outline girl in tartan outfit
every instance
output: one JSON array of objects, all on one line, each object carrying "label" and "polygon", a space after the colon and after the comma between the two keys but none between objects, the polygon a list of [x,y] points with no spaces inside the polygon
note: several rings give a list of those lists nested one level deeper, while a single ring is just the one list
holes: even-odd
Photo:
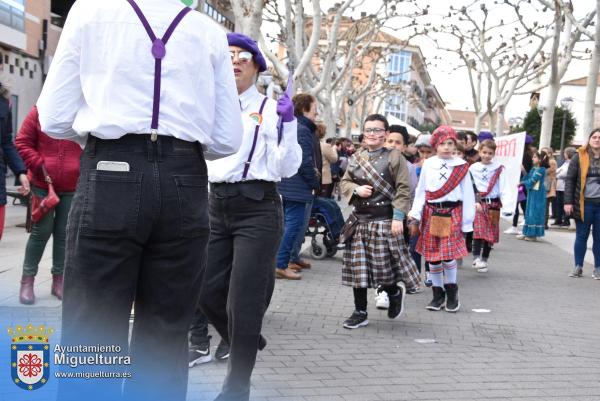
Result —
[{"label": "girl in tartan outfit", "polygon": [[437,155],[426,160],[423,165],[412,208],[409,214],[412,235],[416,234],[420,230],[421,234],[415,249],[430,263],[430,276],[432,280],[433,300],[427,305],[427,309],[439,311],[444,305],[447,312],[457,312],[460,307],[458,292],[456,259],[464,257],[468,254],[463,233],[472,231],[475,206],[474,190],[468,171],[469,166],[466,161],[452,156],[457,142],[457,134],[450,126],[440,126],[434,132],[431,139],[431,145],[436,151]]},{"label": "girl in tartan outfit", "polygon": [[504,167],[497,162],[493,161],[495,155],[496,145],[493,140],[487,139],[480,144],[479,151],[480,161],[472,165],[469,169],[473,182],[476,195],[476,212],[474,221],[473,248],[473,267],[482,274],[488,271],[487,263],[493,244],[499,242],[499,219],[500,213],[507,215],[513,214],[511,210],[502,209],[502,204],[508,204],[506,198],[507,194],[505,180]]},{"label": "girl in tartan outfit", "polygon": [[394,319],[402,315],[406,288],[413,289],[419,285],[419,277],[416,266],[409,253],[408,247],[403,238],[403,220],[410,205],[410,192],[409,175],[406,161],[399,151],[387,149],[384,146],[389,127],[387,120],[383,115],[374,114],[367,117],[363,128],[365,148],[357,152],[349,161],[347,170],[341,182],[343,194],[350,197],[350,203],[355,207],[342,232],[342,241],[346,243],[343,257],[342,284],[353,287],[355,310],[343,324],[345,328],[352,329],[367,325],[367,289],[379,286],[387,293],[389,298],[388,317]]}]

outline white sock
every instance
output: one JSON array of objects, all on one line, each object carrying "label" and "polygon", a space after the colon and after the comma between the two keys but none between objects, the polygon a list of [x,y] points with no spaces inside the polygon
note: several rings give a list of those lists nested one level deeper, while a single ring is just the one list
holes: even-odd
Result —
[{"label": "white sock", "polygon": [[429,274],[432,282],[433,287],[442,287],[443,289],[443,273],[444,269],[441,263],[439,264],[431,264],[430,262],[430,270]]},{"label": "white sock", "polygon": [[445,282],[448,284],[456,284],[457,280],[457,265],[456,260],[453,260],[449,262],[442,262],[443,269],[445,278]]}]

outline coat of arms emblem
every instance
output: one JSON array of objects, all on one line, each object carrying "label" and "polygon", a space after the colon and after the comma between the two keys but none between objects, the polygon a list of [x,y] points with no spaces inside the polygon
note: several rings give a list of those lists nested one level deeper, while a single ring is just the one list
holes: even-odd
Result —
[{"label": "coat of arms emblem", "polygon": [[12,381],[19,387],[26,390],[35,390],[46,384],[50,376],[50,346],[48,342],[49,336],[55,331],[51,328],[43,326],[34,326],[30,324],[24,327],[19,325],[14,328],[9,328],[8,333],[11,338],[11,373]]}]

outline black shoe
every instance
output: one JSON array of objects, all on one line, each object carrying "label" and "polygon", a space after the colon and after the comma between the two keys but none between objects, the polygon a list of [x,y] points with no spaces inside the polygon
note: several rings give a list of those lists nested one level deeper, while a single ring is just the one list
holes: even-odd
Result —
[{"label": "black shoe", "polygon": [[343,327],[349,329],[355,329],[363,326],[367,326],[369,322],[368,322],[367,318],[368,316],[367,312],[361,311],[357,311],[355,310],[349,318],[344,321]]},{"label": "black shoe", "polygon": [[395,319],[401,316],[404,310],[404,298],[406,294],[406,290],[404,282],[400,282],[398,288],[398,292],[396,295],[392,295],[388,294],[389,301],[389,305],[387,314],[389,319]]},{"label": "black shoe", "polygon": [[445,293],[443,288],[434,286],[433,288],[432,286],[433,297],[432,301],[426,306],[426,309],[434,311],[438,311],[441,310],[445,303]]},{"label": "black shoe", "polygon": [[265,348],[267,344],[267,340],[260,334],[259,337],[258,346],[258,350],[262,350],[261,351]]},{"label": "black shoe", "polygon": [[194,345],[190,346],[188,354],[188,362],[189,368],[192,368],[193,366],[210,362],[212,359],[210,352],[210,335],[206,342],[204,342],[198,345]]},{"label": "black shoe", "polygon": [[446,302],[445,311],[453,313],[459,311],[460,305],[458,292],[458,288],[457,284],[445,284],[446,298]]},{"label": "black shoe", "polygon": [[228,359],[230,351],[230,350],[229,344],[223,340],[221,340],[215,352],[215,358],[220,361],[224,361],[224,360]]}]

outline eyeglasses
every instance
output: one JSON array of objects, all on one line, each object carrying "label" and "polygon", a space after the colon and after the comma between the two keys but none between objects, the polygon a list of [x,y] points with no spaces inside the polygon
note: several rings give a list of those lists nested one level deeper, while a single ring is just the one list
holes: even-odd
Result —
[{"label": "eyeglasses", "polygon": [[247,63],[251,61],[253,56],[251,52],[247,51],[230,51],[231,59],[233,63],[234,60],[237,53],[238,62],[242,63]]},{"label": "eyeglasses", "polygon": [[366,134],[375,134],[379,135],[384,133],[387,131],[383,128],[367,128],[362,131]]}]

